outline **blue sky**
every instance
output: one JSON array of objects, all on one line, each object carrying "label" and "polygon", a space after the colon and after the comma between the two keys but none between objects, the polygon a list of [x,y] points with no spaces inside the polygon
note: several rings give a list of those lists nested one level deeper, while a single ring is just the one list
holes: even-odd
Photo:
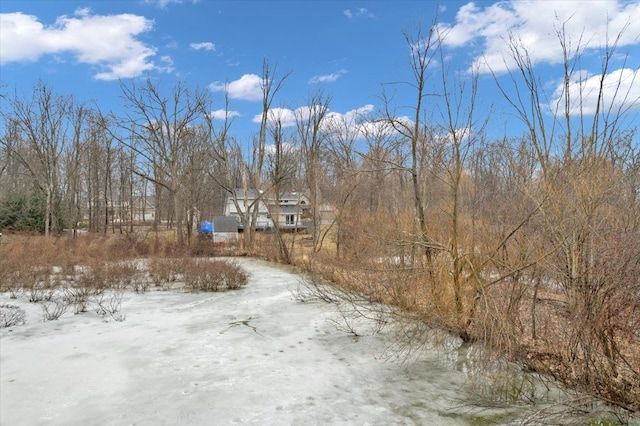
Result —
[{"label": "blue sky", "polygon": [[[290,112],[307,104],[310,95],[319,89],[333,97],[329,109],[338,115],[355,111],[375,111],[383,106],[380,97],[383,82],[410,81],[409,50],[402,31],[414,34],[417,24],[430,25],[436,19],[444,35],[444,48],[452,70],[465,74],[474,64],[479,66],[481,107],[495,110],[495,128],[509,127],[512,116],[504,112],[486,61],[501,79],[505,79],[505,40],[511,32],[527,44],[543,84],[551,98],[560,83],[562,53],[554,33],[561,20],[572,41],[581,40],[585,54],[577,87],[590,88],[600,70],[599,54],[606,42],[607,33],[611,40],[629,23],[619,43],[618,55],[608,73],[613,82],[622,75],[622,88],[629,93],[628,100],[638,103],[640,89],[640,1],[525,1],[505,0],[500,2],[434,1],[292,1],[126,0],[117,1],[1,0],[0,13],[0,90],[5,93],[28,93],[38,80],[46,81],[60,94],[74,94],[79,101],[95,102],[104,111],[120,109],[118,79],[157,77],[169,88],[178,79],[213,91],[215,108],[225,107],[220,89],[228,83],[231,109],[236,116],[233,130],[240,138],[258,130],[255,118],[261,108],[258,81],[264,58],[277,67],[277,77],[291,72],[273,105]],[[398,94],[399,103],[414,104],[414,94],[405,87]]]}]

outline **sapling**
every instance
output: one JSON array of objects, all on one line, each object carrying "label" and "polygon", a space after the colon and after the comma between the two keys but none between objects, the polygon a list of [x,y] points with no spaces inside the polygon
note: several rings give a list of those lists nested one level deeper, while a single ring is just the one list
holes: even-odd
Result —
[{"label": "sapling", "polygon": [[20,325],[25,323],[26,314],[25,311],[17,306],[8,304],[0,304],[0,328],[5,327],[10,327],[16,325]]}]

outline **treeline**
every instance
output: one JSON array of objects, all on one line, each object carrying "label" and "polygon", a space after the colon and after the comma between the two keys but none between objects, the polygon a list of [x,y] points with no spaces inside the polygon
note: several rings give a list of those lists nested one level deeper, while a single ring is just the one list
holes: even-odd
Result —
[{"label": "treeline", "polygon": [[[587,90],[577,85],[581,51],[569,51],[570,41],[560,32],[557,39],[565,54],[563,85],[552,96],[546,92],[525,47],[516,40],[509,41],[514,68],[506,79],[495,76],[495,90],[503,95],[515,123],[525,129],[521,135],[496,137],[491,108],[480,101],[478,74],[450,71],[441,36],[435,27],[426,33],[404,34],[411,53],[407,82],[383,86],[381,110],[340,115],[330,112],[331,96],[318,91],[310,95],[306,106],[295,111],[295,126],[285,127],[273,103],[288,78],[265,60],[262,72],[262,121],[250,144],[231,138],[232,116],[215,120],[210,92],[178,83],[167,92],[153,80],[121,82],[123,106],[118,113],[104,113],[54,91],[45,83],[37,84],[31,96],[13,95],[2,99],[3,131],[0,156],[1,226],[22,228],[7,211],[23,211],[22,217],[31,217],[34,205],[42,210],[42,223],[34,227],[47,234],[85,226],[92,232],[132,232],[137,200],[152,196],[156,211],[152,224],[171,223],[178,245],[189,244],[195,219],[221,213],[222,200],[230,193],[238,205],[246,202],[235,191],[255,189],[269,195],[295,190],[308,194],[312,221],[311,244],[304,252],[311,268],[373,297],[400,307],[422,322],[446,329],[468,341],[475,341],[610,402],[633,411],[640,410],[640,151],[637,136],[637,100],[624,90],[623,72],[615,82],[606,77],[617,52],[614,44],[601,53],[602,73],[599,87]],[[276,230],[273,243],[280,261],[291,262],[302,249],[299,241]],[[257,208],[242,216],[244,250],[254,251]],[[415,100],[410,107],[396,107],[394,92],[407,91]]]}]

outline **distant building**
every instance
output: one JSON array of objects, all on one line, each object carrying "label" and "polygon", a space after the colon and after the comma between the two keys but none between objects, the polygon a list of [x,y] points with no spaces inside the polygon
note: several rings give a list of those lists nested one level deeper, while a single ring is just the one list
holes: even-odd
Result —
[{"label": "distant building", "polygon": [[135,197],[133,201],[133,222],[154,222],[156,213],[155,202],[155,197],[146,196],[144,197]]},{"label": "distant building", "polygon": [[[252,212],[258,210],[255,228],[261,230],[267,230],[273,228],[274,224],[270,216],[269,211],[262,194],[254,190],[249,190],[246,195],[243,190],[239,189],[236,192],[238,207],[235,206],[233,195],[229,193],[226,199],[224,210],[224,216],[235,218],[239,230],[243,231],[243,225],[241,219],[241,215],[247,211]],[[260,199],[257,196],[262,195]]]},{"label": "distant building", "polygon": [[277,210],[279,215],[278,220],[279,228],[288,230],[301,229],[306,229],[311,226],[310,213],[310,208],[309,199],[303,194],[295,192],[289,192],[280,194],[278,202],[278,209],[275,208],[275,200],[268,199],[269,208],[273,215]]},{"label": "distant building", "polygon": [[238,207],[235,205],[233,196],[229,194],[226,199],[224,211],[224,216],[235,217],[238,224],[238,229],[242,231],[241,215],[247,211],[252,212],[257,208],[257,220],[254,228],[261,230],[268,230],[272,228],[277,224],[279,229],[284,230],[302,230],[310,227],[310,210],[309,199],[304,194],[295,192],[288,192],[280,194],[277,200],[270,194],[265,194],[252,189],[247,192],[246,197],[243,190],[237,189],[236,194],[238,203]]},{"label": "distant building", "polygon": [[101,194],[88,202],[83,217],[84,220],[89,220],[89,210],[95,215],[103,217],[107,214],[107,221],[116,223],[127,222],[142,223],[153,222],[156,214],[156,210],[153,197],[134,197],[132,204],[125,200],[121,201],[114,200]]}]

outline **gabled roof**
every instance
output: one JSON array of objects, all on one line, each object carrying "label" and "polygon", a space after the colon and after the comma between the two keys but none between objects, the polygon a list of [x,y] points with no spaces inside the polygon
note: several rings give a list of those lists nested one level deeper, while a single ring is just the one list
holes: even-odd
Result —
[{"label": "gabled roof", "polygon": [[[257,199],[260,193],[254,189],[249,189],[247,192],[247,198],[250,199]],[[244,199],[245,197],[245,193],[243,189],[237,188],[235,191],[236,197],[239,199]],[[226,196],[230,197],[233,195],[229,192]]]},{"label": "gabled roof", "polygon": [[[279,199],[281,201],[285,200],[288,201],[292,201],[296,202],[302,198],[307,198],[303,193],[295,192],[284,192],[280,194]],[[250,200],[256,199],[262,192],[257,191],[254,189],[249,189],[247,192],[247,198]],[[245,198],[245,193],[243,189],[236,189],[235,191],[236,197],[241,200]],[[273,196],[270,194],[265,194],[261,199],[268,200],[273,200]],[[232,195],[230,192],[227,196],[229,199]]]}]

